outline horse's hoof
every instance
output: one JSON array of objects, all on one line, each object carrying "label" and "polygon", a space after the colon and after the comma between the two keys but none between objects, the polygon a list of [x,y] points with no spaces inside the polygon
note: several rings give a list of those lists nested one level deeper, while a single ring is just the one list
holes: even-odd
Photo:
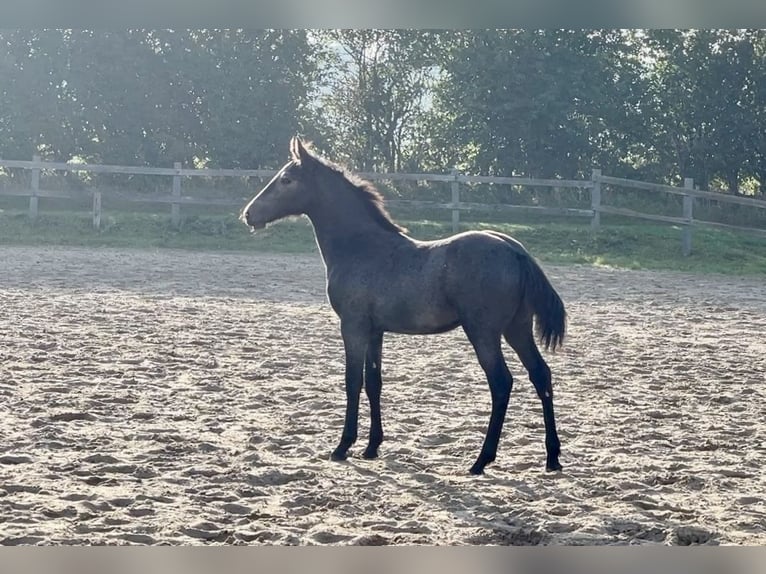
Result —
[{"label": "horse's hoof", "polygon": [[369,447],[363,452],[362,457],[369,460],[378,458],[378,449],[376,448],[371,448]]},{"label": "horse's hoof", "polygon": [[484,471],[484,466],[482,465],[474,464],[468,472],[472,475],[482,475]]},{"label": "horse's hoof", "polygon": [[345,461],[347,458],[347,452],[345,451],[341,451],[335,450],[331,455],[331,460],[336,462],[341,461]]},{"label": "horse's hoof", "polygon": [[562,465],[557,461],[558,462],[546,464],[546,471],[549,472],[553,472],[562,471],[563,469]]}]

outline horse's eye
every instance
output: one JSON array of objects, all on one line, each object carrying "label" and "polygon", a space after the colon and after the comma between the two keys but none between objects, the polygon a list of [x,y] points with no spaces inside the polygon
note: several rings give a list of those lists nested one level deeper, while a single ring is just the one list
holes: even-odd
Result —
[{"label": "horse's eye", "polygon": [[281,177],[280,182],[281,184],[286,185],[290,184],[292,181],[290,177],[285,175]]}]

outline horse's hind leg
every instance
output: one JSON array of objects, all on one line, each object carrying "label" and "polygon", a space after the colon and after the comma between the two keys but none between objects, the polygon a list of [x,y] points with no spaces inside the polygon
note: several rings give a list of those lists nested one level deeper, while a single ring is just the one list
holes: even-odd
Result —
[{"label": "horse's hind leg", "polygon": [[545,441],[547,457],[545,470],[552,471],[562,470],[562,466],[559,462],[560,444],[556,429],[553,402],[553,395],[550,369],[540,353],[533,336],[532,326],[531,322],[520,326],[515,324],[505,332],[505,337],[510,346],[516,351],[522,363],[529,373],[529,377],[542,403],[546,437]]},{"label": "horse's hind leg", "polygon": [[500,343],[500,335],[485,331],[474,331],[469,328],[464,329],[473,346],[480,364],[486,375],[491,390],[492,408],[489,424],[484,443],[477,460],[470,470],[471,474],[481,474],[485,466],[495,460],[497,450],[511,392],[513,381],[502,354]]},{"label": "horse's hind leg", "polygon": [[371,459],[378,457],[378,448],[383,440],[383,435],[380,402],[382,382],[381,375],[382,342],[383,333],[376,333],[371,339],[367,349],[365,363],[365,391],[369,401],[371,421],[370,426],[369,443],[363,454],[364,458]]}]

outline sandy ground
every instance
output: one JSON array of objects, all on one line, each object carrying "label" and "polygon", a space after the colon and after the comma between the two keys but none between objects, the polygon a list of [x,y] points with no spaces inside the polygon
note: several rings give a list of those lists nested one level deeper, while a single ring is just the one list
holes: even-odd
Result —
[{"label": "sandy ground", "polygon": [[516,357],[507,352],[516,383],[497,460],[481,478],[466,474],[477,455],[488,418],[490,393],[462,331],[430,337],[386,336],[383,359],[383,418],[387,438],[378,461],[361,460],[368,424],[367,404],[362,403],[360,441],[345,464],[328,461],[340,434],[344,404],[342,351],[337,321],[324,298],[324,270],[317,255],[298,256],[0,247],[0,543],[5,544],[689,544],[766,544],[766,490],[761,471],[766,454],[766,298],[762,280],[545,266],[568,306],[571,333],[562,352],[547,355],[553,372],[564,472],[545,473],[541,407]]}]

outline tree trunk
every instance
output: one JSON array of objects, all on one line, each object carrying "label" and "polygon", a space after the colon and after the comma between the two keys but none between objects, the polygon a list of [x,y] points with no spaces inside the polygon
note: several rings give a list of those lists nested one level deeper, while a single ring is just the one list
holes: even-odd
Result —
[{"label": "tree trunk", "polygon": [[759,195],[766,196],[766,166],[762,167],[764,168],[758,170],[756,176],[759,184],[758,191]]},{"label": "tree trunk", "polygon": [[736,195],[740,192],[738,190],[739,176],[739,169],[734,170],[730,170],[727,174],[726,179],[728,187],[728,192],[731,194]]}]

